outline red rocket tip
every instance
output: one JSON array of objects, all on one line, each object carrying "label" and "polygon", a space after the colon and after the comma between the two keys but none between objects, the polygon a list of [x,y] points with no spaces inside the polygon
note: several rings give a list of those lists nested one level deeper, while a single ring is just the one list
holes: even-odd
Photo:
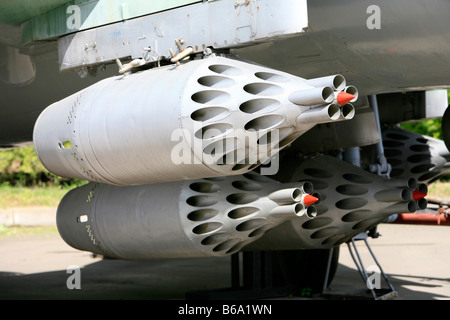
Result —
[{"label": "red rocket tip", "polygon": [[355,98],[355,96],[346,92],[342,91],[337,96],[337,103],[342,106],[348,103]]},{"label": "red rocket tip", "polygon": [[422,192],[418,190],[414,190],[416,191],[413,191],[413,198],[416,202],[417,201],[425,197],[426,195],[427,197],[427,193]]},{"label": "red rocket tip", "polygon": [[307,206],[313,205],[315,203],[319,200],[318,198],[311,195],[305,195],[304,199],[303,200],[304,205]]}]

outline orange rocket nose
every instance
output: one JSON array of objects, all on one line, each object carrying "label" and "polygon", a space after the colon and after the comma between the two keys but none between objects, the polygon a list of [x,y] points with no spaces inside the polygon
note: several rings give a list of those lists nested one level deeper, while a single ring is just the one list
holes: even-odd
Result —
[{"label": "orange rocket nose", "polygon": [[348,103],[355,98],[355,96],[346,92],[340,92],[337,96],[337,103],[342,106]]},{"label": "orange rocket nose", "polygon": [[305,206],[309,206],[314,204],[315,203],[319,200],[318,198],[311,195],[306,195],[303,200]]},{"label": "orange rocket nose", "polygon": [[413,198],[416,202],[417,201],[423,198],[428,194],[417,190],[416,189],[413,193]]}]

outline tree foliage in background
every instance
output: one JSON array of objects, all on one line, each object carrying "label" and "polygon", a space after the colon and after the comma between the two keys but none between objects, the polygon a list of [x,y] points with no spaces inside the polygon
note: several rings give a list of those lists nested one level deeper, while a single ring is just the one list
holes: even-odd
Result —
[{"label": "tree foliage in background", "polygon": [[407,130],[421,134],[427,136],[442,140],[442,135],[441,131],[442,119],[440,118],[438,119],[430,119],[422,121],[417,122],[405,123],[401,124],[401,127]]},{"label": "tree foliage in background", "polygon": [[58,186],[73,185],[78,185],[83,184],[83,180],[62,178],[51,173],[43,167],[38,159],[33,146],[29,146],[27,147],[17,148],[10,150],[0,151],[0,184],[15,186],[35,186],[54,185]]},{"label": "tree foliage in background", "polygon": [[[401,127],[407,130],[438,139],[443,139],[441,131],[442,121],[441,117],[438,119],[430,119],[422,121],[414,122],[407,123],[401,124]],[[450,89],[448,92],[448,104],[450,104]]]}]

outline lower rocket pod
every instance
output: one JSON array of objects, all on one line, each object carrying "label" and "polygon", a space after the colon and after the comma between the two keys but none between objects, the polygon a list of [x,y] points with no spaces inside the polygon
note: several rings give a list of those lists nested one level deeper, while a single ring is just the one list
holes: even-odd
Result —
[{"label": "lower rocket pod", "polygon": [[283,184],[255,173],[248,173],[240,176],[222,177],[158,184],[124,187],[95,183],[91,183],[71,191],[62,199],[57,212],[57,227],[63,239],[74,248],[123,259],[141,259],[218,256],[235,253],[248,244],[263,236],[267,231],[290,219],[305,221],[313,219],[316,213],[315,203],[320,195],[312,195],[313,185],[309,182]]},{"label": "lower rocket pod", "polygon": [[283,182],[307,180],[313,183],[316,190],[321,196],[320,203],[317,204],[317,217],[310,221],[290,221],[273,229],[262,238],[250,244],[245,250],[278,250],[301,249],[326,249],[342,244],[358,234],[366,231],[384,220],[391,215],[399,213],[411,213],[426,207],[427,203],[425,197],[427,190],[423,184],[418,184],[414,178],[406,179],[386,179],[331,156],[321,155],[301,159],[295,170],[289,170],[292,166],[287,165],[282,168],[278,179]]},{"label": "lower rocket pod", "polygon": [[391,128],[384,128],[382,132],[383,138],[384,152],[388,161],[392,166],[391,178],[401,178],[410,177],[414,178],[420,183],[429,184],[450,172],[450,153],[446,146],[444,141],[434,138],[416,133],[397,127]]}]

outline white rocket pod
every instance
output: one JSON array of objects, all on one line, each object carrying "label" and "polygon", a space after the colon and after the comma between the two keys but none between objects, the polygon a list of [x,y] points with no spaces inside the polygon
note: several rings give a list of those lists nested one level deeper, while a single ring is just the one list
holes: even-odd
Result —
[{"label": "white rocket pod", "polygon": [[42,112],[36,123],[34,131],[34,143],[36,152],[41,162],[48,170],[56,175],[118,185],[135,185],[239,174],[252,170],[318,123],[345,120],[353,117],[353,105],[346,103],[355,99],[355,95],[345,92],[345,80],[341,75],[319,78],[315,81],[303,79],[283,72],[225,57],[212,56],[208,58],[186,62],[178,66],[172,65],[106,79],[51,105]]},{"label": "white rocket pod", "polygon": [[262,236],[271,229],[289,220],[310,221],[316,216],[316,209],[314,205],[318,200],[318,196],[312,195],[313,185],[309,182],[282,184],[263,176],[251,172],[243,175],[123,187],[94,183],[70,191],[62,200],[57,210],[57,225],[62,238],[71,246],[78,249],[124,259],[139,259],[222,256],[234,253]]}]

